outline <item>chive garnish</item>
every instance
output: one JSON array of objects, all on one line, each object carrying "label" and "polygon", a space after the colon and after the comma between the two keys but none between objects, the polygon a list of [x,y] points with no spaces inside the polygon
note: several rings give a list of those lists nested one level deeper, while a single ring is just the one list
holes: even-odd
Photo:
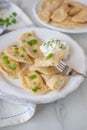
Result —
[{"label": "chive garnish", "polygon": [[49,59],[53,57],[53,54],[51,53],[45,58],[48,59]]},{"label": "chive garnish", "polygon": [[8,56],[4,56],[3,59],[4,60],[8,60]]},{"label": "chive garnish", "polygon": [[17,22],[15,18],[10,21],[15,24]]},{"label": "chive garnish", "polygon": [[14,50],[18,50],[20,48],[16,47],[15,46]]},{"label": "chive garnish", "polygon": [[28,34],[28,36],[32,36],[32,34]]},{"label": "chive garnish", "polygon": [[32,51],[35,53],[37,53],[37,50],[35,49]]},{"label": "chive garnish", "polygon": [[40,88],[41,87],[34,87],[32,90],[34,93],[38,91]]},{"label": "chive garnish", "polygon": [[4,56],[3,59],[4,64],[9,64],[8,56]]},{"label": "chive garnish", "polygon": [[11,24],[15,24],[17,22],[16,18],[17,14],[18,13],[14,12],[12,14],[5,18],[0,18],[0,26],[7,26],[7,27],[11,25]]},{"label": "chive garnish", "polygon": [[4,60],[4,62],[5,64],[9,64],[9,61],[8,60]]},{"label": "chive garnish", "polygon": [[39,71],[37,70],[34,71],[37,73],[39,73]]},{"label": "chive garnish", "polygon": [[21,48],[24,52],[26,50],[25,47],[22,46]]},{"label": "chive garnish", "polygon": [[21,57],[26,57],[23,55],[21,55]]},{"label": "chive garnish", "polygon": [[33,80],[34,79],[38,77],[35,75],[31,75],[29,78]]},{"label": "chive garnish", "polygon": [[18,13],[14,12],[11,14],[16,17],[18,15],[16,14]]},{"label": "chive garnish", "polygon": [[13,70],[16,70],[17,66],[17,64],[13,64],[10,68]]},{"label": "chive garnish", "polygon": [[62,44],[60,47],[60,49],[66,49],[66,46]]},{"label": "chive garnish", "polygon": [[27,42],[30,46],[36,45],[37,44],[37,40],[35,39],[33,39]]}]

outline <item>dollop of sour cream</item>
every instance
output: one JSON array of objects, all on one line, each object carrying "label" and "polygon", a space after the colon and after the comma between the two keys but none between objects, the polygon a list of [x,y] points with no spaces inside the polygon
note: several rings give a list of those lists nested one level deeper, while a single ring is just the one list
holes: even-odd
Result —
[{"label": "dollop of sour cream", "polygon": [[51,54],[53,54],[60,51],[66,50],[65,57],[64,55],[64,60],[67,60],[69,57],[70,51],[69,50],[69,46],[65,41],[58,39],[50,39],[52,40],[48,40],[45,44],[44,42],[40,47],[40,49],[46,58],[49,54],[53,53]]}]

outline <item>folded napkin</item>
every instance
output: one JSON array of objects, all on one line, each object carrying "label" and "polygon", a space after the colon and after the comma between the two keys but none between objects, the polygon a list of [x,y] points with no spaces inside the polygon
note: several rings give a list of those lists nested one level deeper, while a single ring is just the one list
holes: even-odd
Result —
[{"label": "folded napkin", "polygon": [[36,106],[35,104],[28,102],[27,103],[21,102],[17,100],[11,99],[11,97],[0,91],[0,127],[2,127],[12,125],[19,124],[27,121],[28,120],[34,115]]}]

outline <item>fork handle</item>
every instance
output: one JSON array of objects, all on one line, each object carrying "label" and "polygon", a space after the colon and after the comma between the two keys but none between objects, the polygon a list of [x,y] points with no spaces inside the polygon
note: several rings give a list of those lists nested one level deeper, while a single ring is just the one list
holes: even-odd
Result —
[{"label": "fork handle", "polygon": [[74,70],[72,69],[69,73],[69,75],[80,75],[84,77],[85,78],[87,78],[87,76]]}]

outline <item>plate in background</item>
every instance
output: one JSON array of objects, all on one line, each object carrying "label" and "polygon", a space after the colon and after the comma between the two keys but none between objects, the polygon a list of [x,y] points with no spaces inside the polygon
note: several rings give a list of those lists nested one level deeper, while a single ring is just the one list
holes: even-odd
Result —
[{"label": "plate in background", "polygon": [[[68,29],[60,27],[54,26],[52,24],[48,23],[46,23],[41,20],[40,19],[37,14],[38,11],[41,3],[42,3],[43,0],[37,0],[34,4],[33,9],[33,13],[35,18],[39,23],[45,27],[58,31],[68,33],[86,33],[87,31],[87,27],[85,27],[77,29]],[[83,5],[87,5],[87,0],[73,0],[71,1],[75,1],[85,4]]]}]

